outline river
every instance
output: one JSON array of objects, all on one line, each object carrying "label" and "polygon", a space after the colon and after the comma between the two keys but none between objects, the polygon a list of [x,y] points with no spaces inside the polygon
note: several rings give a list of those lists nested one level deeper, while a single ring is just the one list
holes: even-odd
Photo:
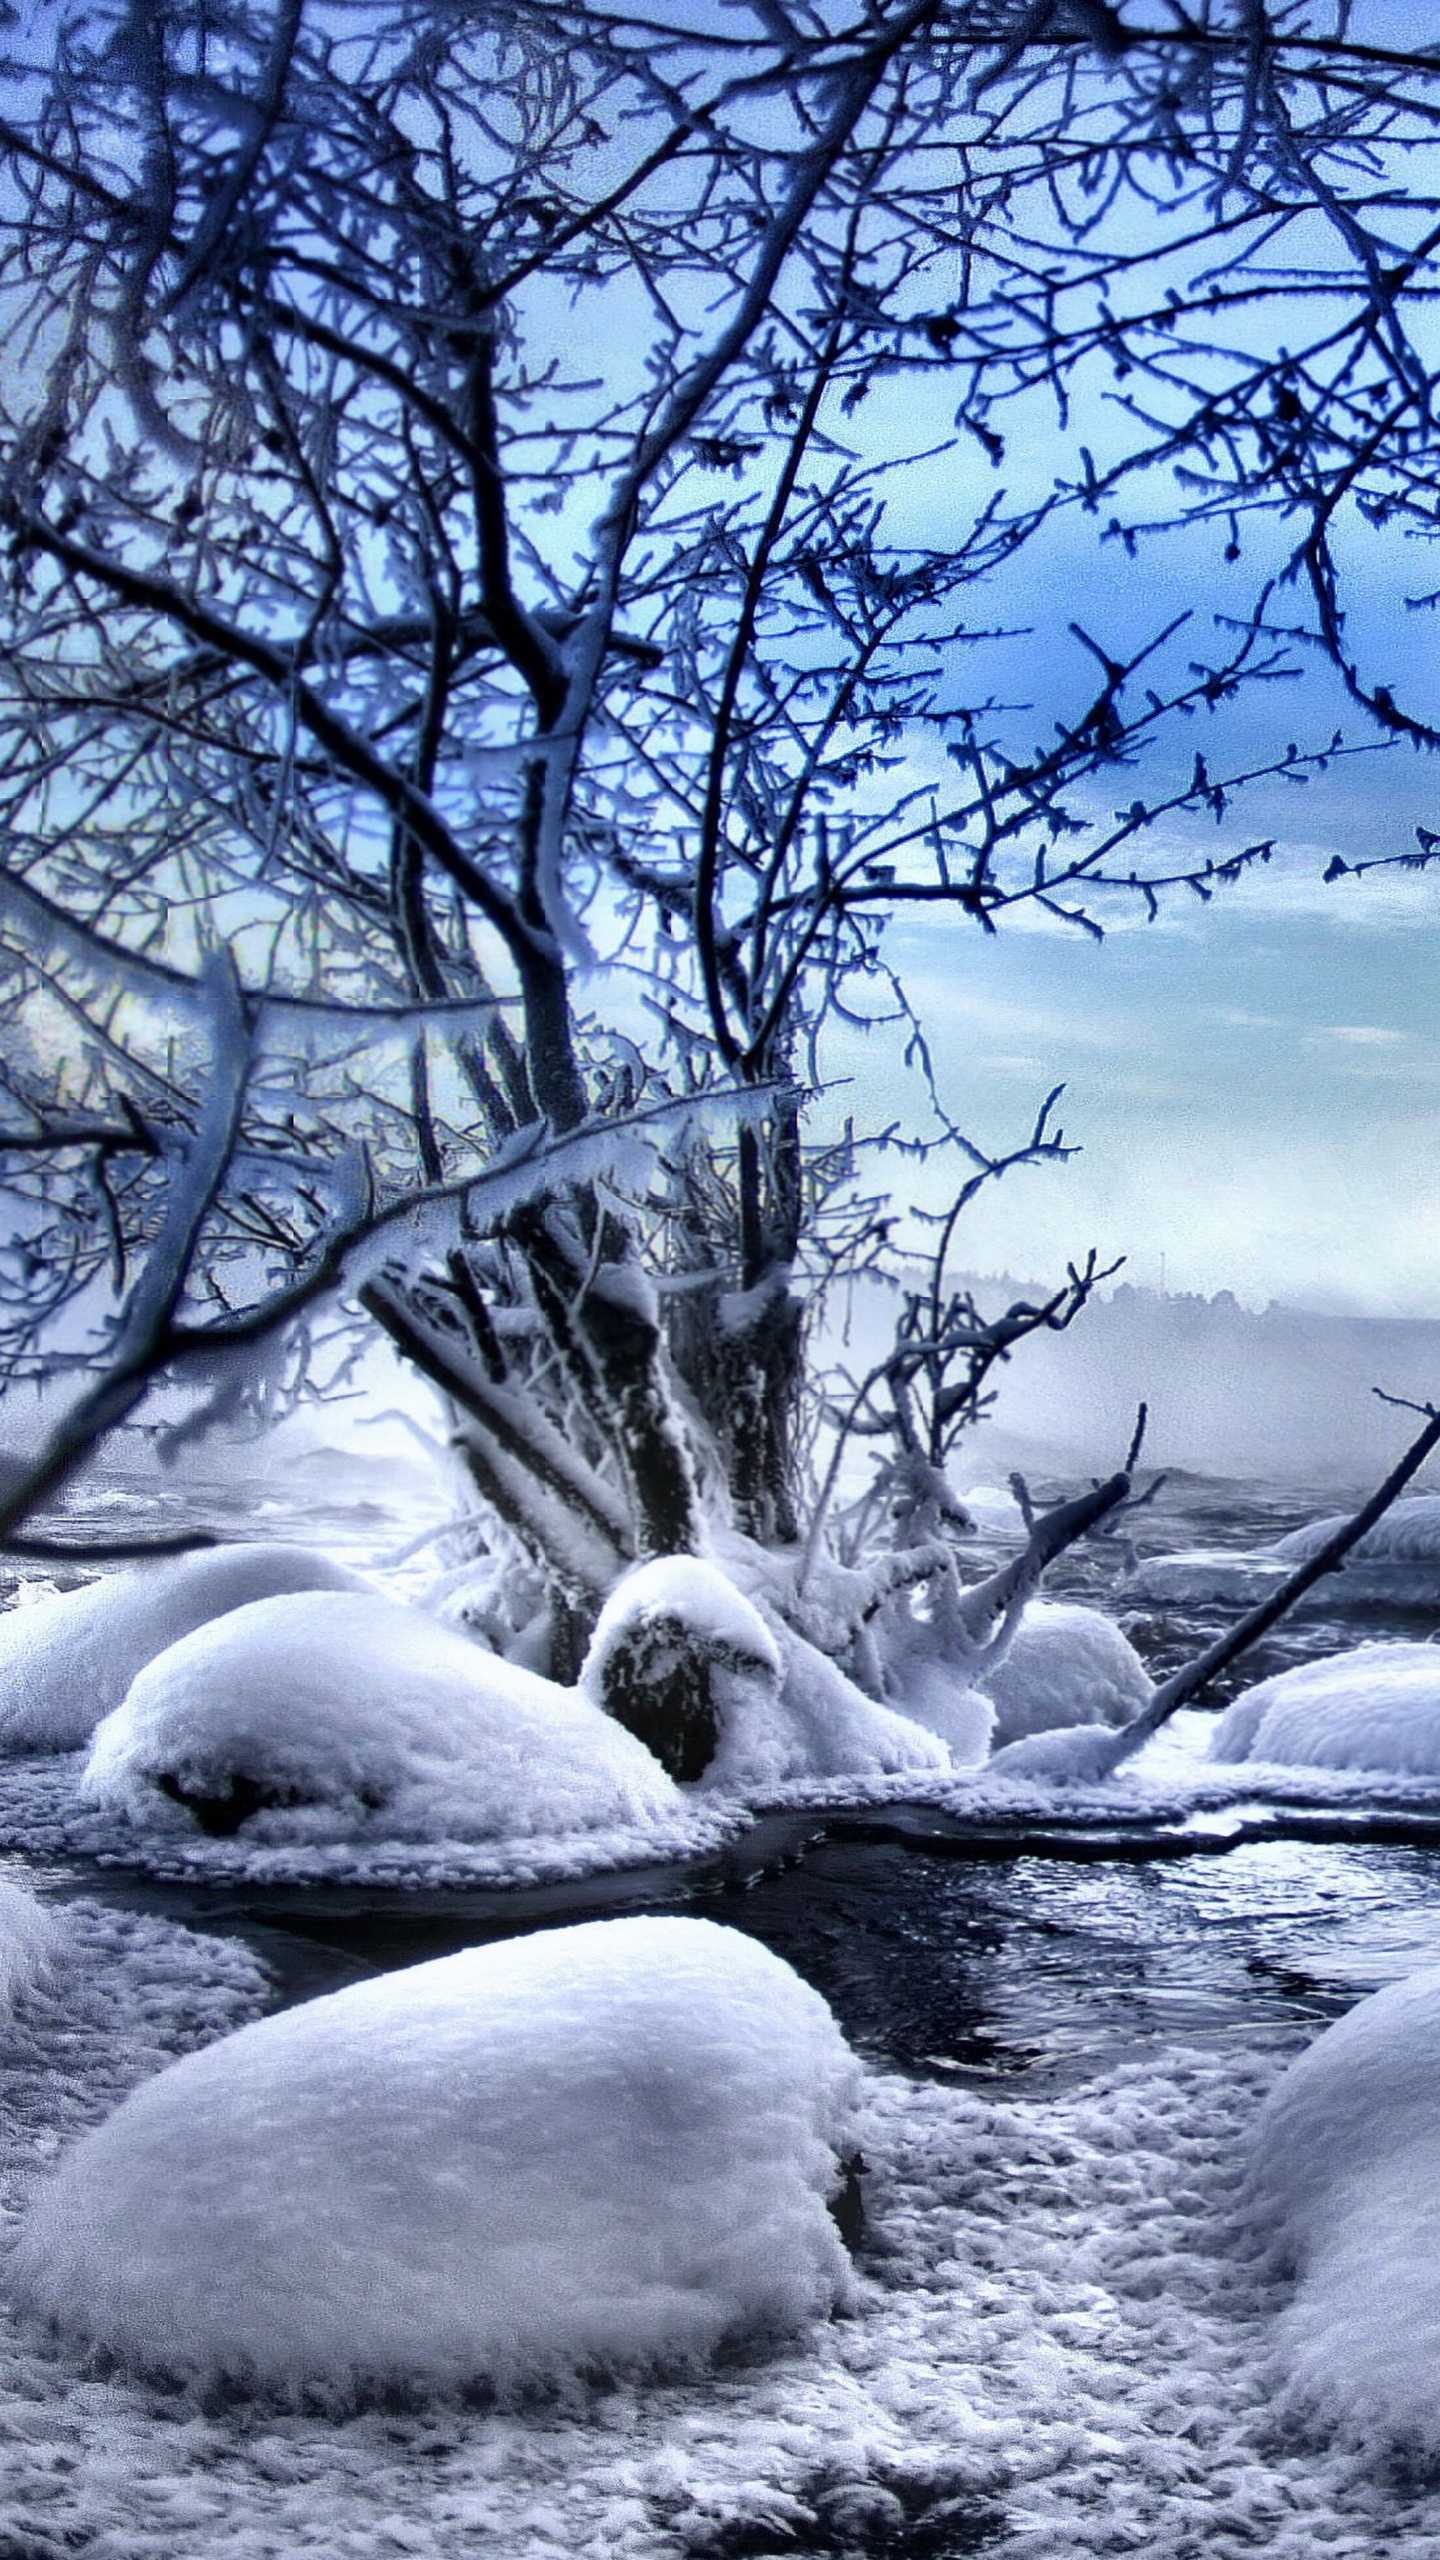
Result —
[{"label": "river", "polygon": [[[741,1849],[693,1866],[514,1893],[365,1891],[333,1886],[250,1889],[154,1883],[73,1862],[51,1872],[50,1886],[242,1935],[273,1969],[283,2000],[305,1998],[354,1978],[516,1932],[616,1910],[686,1909],[751,1932],[791,1962],[826,1995],[850,2038],[871,2058],[926,2078],[1050,2091],[1169,2040],[1294,2039],[1297,2028],[1319,2029],[1364,1991],[1440,1957],[1440,1850],[1401,1839],[1361,1842],[1275,1837],[1228,1848],[1222,1839],[1156,1843],[1162,1854],[1043,1856],[986,1853],[893,1811],[880,1816],[762,1823]],[[117,1532],[192,1519],[322,1543],[357,1565],[395,1556],[417,1529],[416,1485],[401,1471],[318,1455],[278,1483],[256,1469],[145,1486],[116,1476],[66,1526]],[[1176,1477],[1125,1528],[1142,1554],[1201,1544],[1245,1549],[1345,1500],[1336,1491]],[[1431,1633],[1435,1621],[1391,1608],[1358,1618],[1312,1610],[1276,1630],[1216,1696],[1286,1664],[1372,1636]],[[1198,1650],[1226,1623],[1223,1608],[1132,1611],[1129,1629],[1158,1677]],[[1063,1560],[1050,1588],[1105,1601],[1123,1565],[1117,1542],[1100,1539]],[[435,1559],[424,1550],[408,1569],[422,1584]]]}]

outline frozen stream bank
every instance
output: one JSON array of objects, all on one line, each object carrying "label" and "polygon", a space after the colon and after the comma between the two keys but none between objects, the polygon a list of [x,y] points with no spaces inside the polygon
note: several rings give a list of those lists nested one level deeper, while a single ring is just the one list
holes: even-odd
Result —
[{"label": "frozen stream bank", "polygon": [[[289,2001],[496,1937],[616,1910],[681,1910],[752,1932],[822,1992],[873,2070],[864,2138],[868,2223],[859,2311],[696,2382],[620,2388],[509,2410],[461,2396],[340,2413],[187,2397],[47,2351],[0,2317],[0,2501],[4,2560],[291,2560],[294,2554],[555,2560],[1062,2560],[1236,2560],[1262,2549],[1270,2560],[1440,2560],[1440,2481],[1406,2475],[1383,2445],[1277,2420],[1274,2342],[1290,2291],[1238,2243],[1233,2212],[1252,2122],[1280,2066],[1366,1990],[1440,1958],[1440,1851],[1400,1839],[1279,1836],[1135,1858],[1001,1854],[953,1839],[906,1845],[896,1807],[875,1819],[783,1815],[684,1875],[655,1870],[512,1894],[153,1882],[76,1859],[50,1867],[46,1891],[83,1912],[93,1959],[83,1993],[30,2019],[0,2105],[68,2137],[169,2054],[245,2014],[247,1947]],[[64,2100],[40,2121],[41,2090]]]}]

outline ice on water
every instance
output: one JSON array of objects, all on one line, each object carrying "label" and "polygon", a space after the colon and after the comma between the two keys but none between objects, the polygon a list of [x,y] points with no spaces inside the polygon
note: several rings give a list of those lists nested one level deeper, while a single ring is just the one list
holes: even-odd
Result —
[{"label": "ice on water", "polygon": [[[1440,1608],[1440,1495],[1422,1495],[1399,1499],[1356,1543],[1339,1566],[1297,1604],[1301,1607],[1339,1608],[1389,1603],[1407,1608]],[[1125,1586],[1126,1600],[1162,1605],[1219,1603],[1248,1608],[1270,1595],[1299,1566],[1307,1562],[1346,1524],[1347,1513],[1320,1516],[1264,1546],[1249,1550],[1197,1549],[1150,1557],[1138,1565]]]}]

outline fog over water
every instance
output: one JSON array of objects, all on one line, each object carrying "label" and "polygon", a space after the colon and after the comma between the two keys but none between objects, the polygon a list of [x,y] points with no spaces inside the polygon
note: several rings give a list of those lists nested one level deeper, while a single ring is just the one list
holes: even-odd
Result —
[{"label": "fog over water", "polygon": [[[1414,1416],[1386,1405],[1375,1391],[1421,1404],[1440,1399],[1440,1321],[1324,1315],[1278,1305],[1249,1312],[1230,1294],[1176,1296],[1123,1284],[1090,1304],[1065,1334],[1042,1333],[1022,1343],[1000,1375],[997,1401],[989,1420],[963,1444],[956,1463],[957,1482],[1018,1464],[1099,1473],[1122,1462],[1141,1401],[1149,1408],[1144,1459],[1153,1466],[1316,1486],[1354,1487],[1386,1471],[1419,1427]],[[844,1358],[853,1372],[882,1355],[891,1302],[879,1289],[857,1296]],[[974,1281],[977,1298],[987,1312],[1022,1298],[1040,1302],[1042,1285],[1001,1278]]]}]

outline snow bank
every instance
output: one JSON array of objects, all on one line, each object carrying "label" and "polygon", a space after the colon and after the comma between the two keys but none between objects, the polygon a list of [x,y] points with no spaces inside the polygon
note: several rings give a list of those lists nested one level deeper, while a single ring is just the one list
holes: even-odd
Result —
[{"label": "snow bank", "polygon": [[7,2015],[17,2001],[48,1979],[56,1961],[62,1934],[56,1922],[28,1889],[15,1878],[0,1875],[0,2016]]},{"label": "snow bank", "polygon": [[482,1839],[593,1828],[663,1815],[681,1801],[669,1778],[638,1742],[579,1695],[486,1652],[418,1610],[370,1594],[309,1592],[255,1602],[191,1633],[147,1665],[98,1732],[83,1783],[89,1798],[141,1825],[234,1834],[243,1823],[247,1842],[326,1841],[366,1831],[392,1839]]},{"label": "snow bank", "polygon": [[1399,1640],[1365,1645],[1286,1670],[1240,1693],[1224,1713],[1209,1749],[1212,1760],[1238,1762],[1248,1759],[1345,1769],[1372,1769],[1411,1775],[1440,1773],[1440,1646]]},{"label": "snow bank", "polygon": [[707,1921],[648,1918],[591,1923],[463,1953],[376,1979],[257,2023],[160,2073],[69,2153],[31,2213],[14,2263],[20,2300],[66,2333],[142,2366],[299,2392],[405,2379],[443,2385],[482,2376],[507,2384],[580,2370],[693,2364],[739,2333],[787,2331],[851,2297],[850,2267],[828,2209],[859,2093],[860,2071],[822,1999],[758,1943]]},{"label": "snow bank", "polygon": [[1154,1689],[1140,1657],[1119,1627],[1098,1611],[1073,1603],[1038,1600],[1029,1603],[1005,1659],[979,1682],[995,1704],[994,1740],[997,1748],[1030,1734],[1063,1726],[1127,1724],[1148,1702]]},{"label": "snow bank", "polygon": [[100,1719],[119,1704],[136,1674],[159,1652],[205,1623],[265,1596],[304,1590],[364,1590],[360,1578],[317,1552],[291,1544],[240,1544],[195,1552],[101,1580],[0,1616],[0,1750],[67,1751],[88,1741]]},{"label": "snow bank", "polygon": [[1372,2428],[1432,2456],[1440,2451],[1440,1969],[1397,1982],[1361,2002],[1292,2066],[1261,2114],[1255,2148],[1249,2200],[1299,2278],[1296,2296],[1280,2327],[1295,2400],[1318,2414]]}]

